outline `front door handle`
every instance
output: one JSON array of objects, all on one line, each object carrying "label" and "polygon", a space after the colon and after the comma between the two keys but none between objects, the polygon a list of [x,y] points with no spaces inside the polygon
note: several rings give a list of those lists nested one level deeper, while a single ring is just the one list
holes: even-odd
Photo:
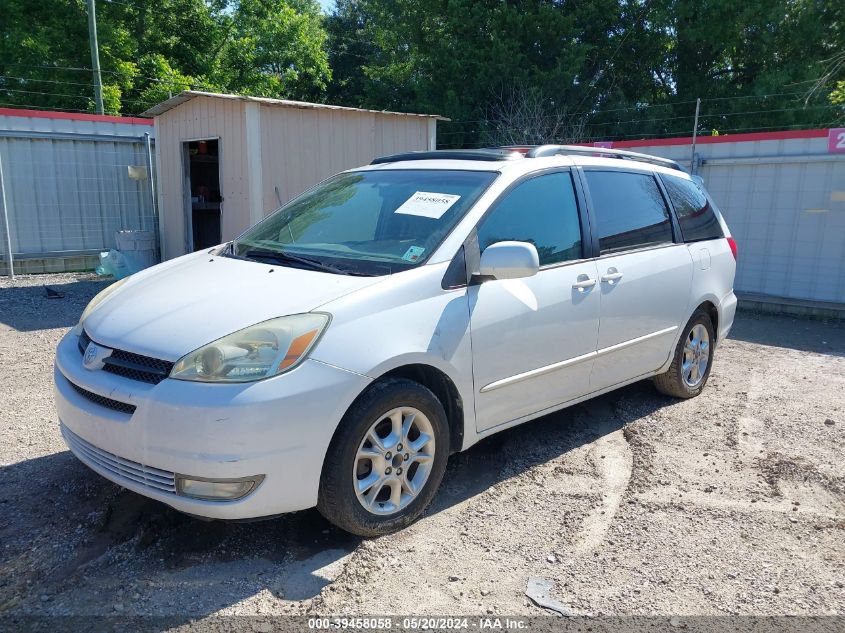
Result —
[{"label": "front door handle", "polygon": [[596,280],[591,278],[587,274],[578,275],[576,282],[572,284],[573,289],[577,289],[579,292],[583,292],[588,289],[596,285]]},{"label": "front door handle", "polygon": [[611,285],[623,277],[623,274],[614,267],[608,269],[607,273],[601,276],[601,281],[607,283]]}]

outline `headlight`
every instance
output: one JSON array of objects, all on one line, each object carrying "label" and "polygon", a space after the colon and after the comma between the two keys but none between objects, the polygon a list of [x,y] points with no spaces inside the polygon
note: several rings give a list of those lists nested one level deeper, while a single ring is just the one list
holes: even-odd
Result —
[{"label": "headlight", "polygon": [[85,320],[96,307],[100,303],[127,281],[128,277],[127,277],[113,283],[101,291],[88,303],[81,316],[78,323],[73,330],[75,334],[79,335],[82,331],[82,327]]},{"label": "headlight", "polygon": [[317,341],[329,322],[329,315],[320,313],[309,313],[272,319],[236,332],[187,354],[174,365],[170,377],[175,379],[206,382],[248,382],[264,379],[291,370],[304,360]]}]

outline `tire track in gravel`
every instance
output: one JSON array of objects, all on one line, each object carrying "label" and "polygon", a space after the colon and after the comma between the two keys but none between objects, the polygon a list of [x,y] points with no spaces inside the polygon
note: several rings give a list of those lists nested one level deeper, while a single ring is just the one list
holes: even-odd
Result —
[{"label": "tire track in gravel", "polygon": [[[313,601],[311,609],[353,609],[357,611],[379,608],[389,611],[406,602],[405,592],[416,591],[421,597],[412,610],[440,612],[462,609],[544,613],[524,597],[527,578],[535,574],[556,578],[562,561],[582,558],[585,551],[602,543],[627,487],[631,461],[612,400],[602,398],[602,403],[579,406],[493,437],[466,452],[453,457],[442,492],[425,518],[397,535],[363,542],[348,560],[336,582]],[[381,598],[377,608],[371,599],[373,570],[380,576]],[[425,574],[408,576],[407,570],[425,567]],[[574,550],[573,535],[583,544],[582,549]],[[470,568],[460,561],[475,561]],[[394,586],[401,587],[401,596],[394,591]],[[606,486],[608,495],[600,497]]]},{"label": "tire track in gravel", "polygon": [[592,509],[586,517],[578,534],[575,538],[574,553],[579,556],[592,551],[602,543],[614,519],[630,483],[633,467],[633,454],[621,428],[617,428],[613,422],[616,412],[610,402],[605,399],[598,399],[587,405],[587,412],[599,421],[594,428],[599,437],[592,445],[590,453],[600,481],[598,488],[603,491],[599,504]]}]

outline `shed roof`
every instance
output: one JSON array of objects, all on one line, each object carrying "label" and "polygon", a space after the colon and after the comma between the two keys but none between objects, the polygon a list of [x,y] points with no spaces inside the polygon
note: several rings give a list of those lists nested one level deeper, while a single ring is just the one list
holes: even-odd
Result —
[{"label": "shed roof", "polygon": [[142,115],[151,117],[160,115],[186,102],[198,97],[209,97],[254,102],[269,106],[309,109],[322,109],[379,114],[428,118],[445,121],[450,119],[437,115],[398,112],[379,110],[363,109],[343,106],[305,102],[290,100],[207,92],[188,90],[180,93],[168,99],[145,111]]}]

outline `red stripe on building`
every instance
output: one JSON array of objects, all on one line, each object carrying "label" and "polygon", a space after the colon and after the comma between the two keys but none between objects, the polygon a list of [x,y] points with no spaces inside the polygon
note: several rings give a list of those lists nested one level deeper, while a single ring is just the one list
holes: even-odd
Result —
[{"label": "red stripe on building", "polygon": [[[818,138],[828,138],[828,129],[810,129],[808,130],[797,130],[732,134],[725,134],[717,136],[700,136],[696,137],[696,143],[701,145],[710,144],[778,140]],[[617,141],[612,141],[612,148],[624,148],[682,145],[690,145],[693,137],[675,137],[673,138],[660,138]]]},{"label": "red stripe on building", "polygon": [[153,119],[137,117],[127,117],[107,115],[102,115],[86,113],[79,113],[12,108],[0,108],[0,116],[13,116],[39,118],[103,122],[153,126]]}]

